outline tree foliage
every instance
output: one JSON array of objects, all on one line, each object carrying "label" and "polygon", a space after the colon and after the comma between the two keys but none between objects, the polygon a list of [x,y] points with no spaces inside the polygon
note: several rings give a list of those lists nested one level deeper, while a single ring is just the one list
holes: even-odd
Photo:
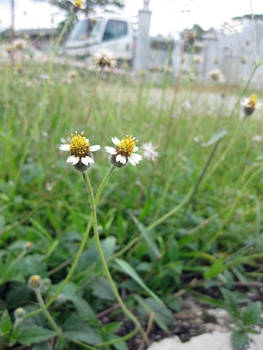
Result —
[{"label": "tree foliage", "polygon": [[[84,0],[83,2],[83,6],[81,10],[85,12],[86,13],[93,11],[97,8],[104,8],[107,6],[115,6],[119,8],[123,8],[124,4],[122,0]],[[69,12],[72,10],[72,1],[68,0],[50,0],[52,4],[53,4],[66,11]]]}]

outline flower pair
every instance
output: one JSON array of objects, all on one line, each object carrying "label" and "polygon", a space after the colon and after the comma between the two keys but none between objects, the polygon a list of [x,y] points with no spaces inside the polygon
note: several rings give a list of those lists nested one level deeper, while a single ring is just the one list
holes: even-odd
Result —
[{"label": "flower pair", "polygon": [[[70,144],[61,144],[59,148],[63,151],[67,151],[70,152],[70,156],[67,158],[67,162],[73,165],[77,170],[82,171],[87,170],[90,165],[94,163],[93,155],[92,153],[99,150],[102,147],[99,145],[90,145],[89,140],[85,137],[83,131],[80,135],[77,131],[72,135]],[[142,159],[141,155],[134,153],[139,149],[136,145],[136,140],[131,136],[127,136],[121,140],[116,137],[112,138],[112,141],[116,147],[112,147],[106,146],[105,151],[111,155],[110,159],[113,165],[118,167],[122,167],[129,163],[135,166],[139,163]]]}]

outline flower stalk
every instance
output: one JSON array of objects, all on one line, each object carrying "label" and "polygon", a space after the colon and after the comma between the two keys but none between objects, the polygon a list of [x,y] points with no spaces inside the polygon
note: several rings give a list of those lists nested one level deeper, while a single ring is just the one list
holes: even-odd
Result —
[{"label": "flower stalk", "polygon": [[135,325],[141,333],[145,341],[148,343],[147,337],[140,323],[136,317],[130,312],[124,303],[117,289],[110,272],[103,251],[100,240],[98,229],[97,217],[96,206],[96,200],[94,196],[93,190],[88,176],[83,172],[83,179],[88,191],[90,199],[90,205],[93,223],[93,227],[96,244],[98,251],[103,267],[104,271],[109,282],[113,292],[124,313]]},{"label": "flower stalk", "polygon": [[62,332],[59,328],[49,312],[40,292],[40,288],[35,288],[37,289],[34,289],[38,302],[42,310],[50,325],[54,330],[57,333],[58,337],[62,343],[63,344],[65,344],[65,340]]}]

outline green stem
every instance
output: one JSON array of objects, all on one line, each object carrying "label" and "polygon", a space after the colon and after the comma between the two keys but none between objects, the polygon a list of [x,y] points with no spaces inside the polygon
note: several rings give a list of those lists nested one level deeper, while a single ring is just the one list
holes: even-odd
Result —
[{"label": "green stem", "polygon": [[127,316],[127,317],[131,319],[135,325],[140,331],[144,339],[146,340],[147,338],[141,325],[137,318],[128,310],[120,296],[112,277],[107,264],[103,251],[100,240],[98,229],[97,217],[96,208],[96,202],[90,181],[88,175],[87,177],[85,173],[83,173],[83,179],[88,191],[90,198],[90,204],[93,221],[93,227],[95,238],[96,243],[98,251],[106,276],[107,277],[113,292],[119,304],[123,311]]},{"label": "green stem", "polygon": [[215,143],[204,166],[200,175],[195,185],[189,200],[185,208],[184,213],[185,214],[189,206],[193,203],[194,199],[195,196],[203,179],[205,176],[211,162],[220,143],[222,139],[222,138]]},{"label": "green stem", "polygon": [[86,123],[84,124],[88,124],[88,122],[90,118],[93,107],[93,106],[95,99],[97,91],[98,84],[101,77],[102,72],[102,68],[101,71],[100,69],[97,75],[96,81],[94,85],[89,106],[89,108],[86,119]]},{"label": "green stem", "polygon": [[173,215],[181,209],[189,199],[191,195],[192,191],[191,190],[180,204],[173,208],[165,214],[158,219],[156,220],[151,224],[147,227],[147,231],[149,231],[164,221],[169,217],[172,215]]},{"label": "green stem", "polygon": [[95,197],[95,203],[97,204],[101,195],[102,192],[105,186],[109,179],[115,168],[113,165],[109,168],[109,169],[107,173],[105,175],[102,181],[97,190]]},{"label": "green stem", "polygon": [[51,306],[56,299],[57,297],[62,291],[72,276],[75,270],[78,263],[80,257],[83,251],[87,241],[91,227],[92,223],[92,220],[90,219],[84,235],[82,240],[78,251],[71,267],[65,279],[61,285],[53,296],[49,301],[47,304],[47,307]]},{"label": "green stem", "polygon": [[43,299],[39,288],[37,289],[35,289],[35,293],[40,306],[43,312],[51,326],[54,330],[57,333],[58,337],[63,344],[65,343],[65,340],[62,332],[59,328],[49,312],[46,305],[45,304]]}]

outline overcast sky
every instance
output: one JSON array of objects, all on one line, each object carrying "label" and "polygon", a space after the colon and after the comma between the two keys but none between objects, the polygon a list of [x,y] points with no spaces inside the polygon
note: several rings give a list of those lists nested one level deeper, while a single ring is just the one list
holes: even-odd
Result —
[{"label": "overcast sky", "polygon": [[[191,27],[194,23],[198,23],[205,29],[212,27],[218,27],[224,22],[233,17],[251,13],[251,3],[254,14],[263,14],[263,0],[150,0],[150,8],[152,12],[151,29],[151,34],[155,35],[159,33],[165,35],[171,34],[173,35],[187,27]],[[55,25],[62,19],[61,13],[46,3],[38,3],[32,6],[32,0],[15,0],[17,9],[16,14],[16,28],[26,27],[43,28],[52,26],[52,17]],[[133,18],[138,14],[138,10],[142,8],[143,4],[143,0],[126,0],[126,7],[120,13],[129,18]],[[0,0],[0,28],[6,27],[10,25],[10,0]]]}]

